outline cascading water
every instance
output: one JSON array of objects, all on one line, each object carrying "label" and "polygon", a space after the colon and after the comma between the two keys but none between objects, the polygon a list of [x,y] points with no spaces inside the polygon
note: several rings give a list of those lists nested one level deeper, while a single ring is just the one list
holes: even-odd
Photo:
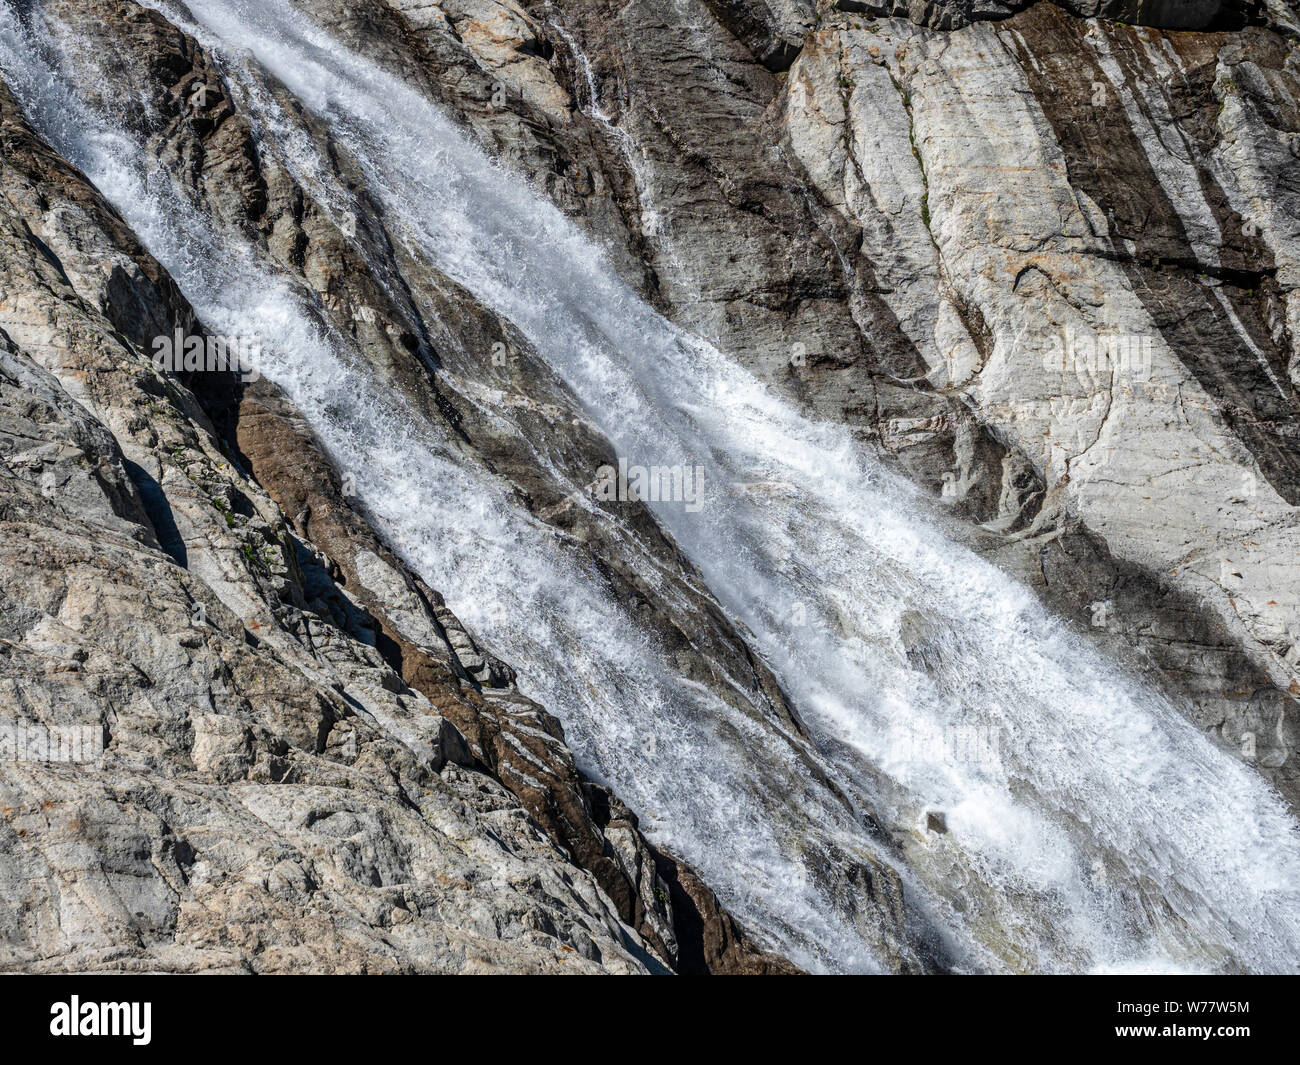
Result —
[{"label": "cascading water", "polygon": [[[1126,677],[1046,615],[1027,591],[942,535],[908,487],[878,467],[841,428],[811,423],[710,346],[675,329],[629,290],[563,215],[494,166],[424,97],[341,45],[282,0],[193,0],[183,9],[157,5],[218,56],[261,136],[340,216],[351,207],[312,138],[279,109],[264,80],[268,73],[325,123],[358,164],[396,239],[517,326],[629,463],[705,470],[701,506],[654,502],[651,509],[776,674],[810,732],[815,751],[684,679],[588,567],[555,548],[552,532],[515,506],[503,486],[368,377],[342,337],[311,311],[310,295],[270,273],[241,240],[195,210],[108,116],[92,115],[37,47],[60,48],[57,37],[36,41],[9,8],[0,9],[0,68],[34,123],[116,204],[215,331],[263,337],[267,372],[297,404],[341,467],[354,471],[370,514],[405,556],[521,675],[521,685],[560,717],[580,758],[645,816],[649,833],[693,862],[741,918],[799,963],[816,968],[874,969],[873,945],[814,867],[813,853],[882,853],[853,810],[871,810],[897,834],[908,894],[958,964],[971,967],[1291,969],[1300,953],[1300,842],[1288,812],[1256,775],[1209,743],[1163,699]],[[999,742],[995,758],[959,758],[927,741],[973,724]],[[943,811],[946,833],[911,832],[929,810]],[[924,669],[900,631],[924,629]],[[807,773],[809,757],[849,800]]]}]

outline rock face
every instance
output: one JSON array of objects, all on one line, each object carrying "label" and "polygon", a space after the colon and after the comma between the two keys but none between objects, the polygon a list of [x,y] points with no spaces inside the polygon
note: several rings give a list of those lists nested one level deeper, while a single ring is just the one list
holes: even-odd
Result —
[{"label": "rock face", "polygon": [[[1284,3],[731,1],[300,1],[304,14],[453,114],[501,164],[527,177],[601,242],[620,274],[656,307],[822,418],[841,423],[936,498],[958,536],[1031,586],[1051,609],[1182,700],[1200,727],[1300,802],[1295,709],[1300,690],[1300,357],[1300,21]],[[92,184],[38,136],[8,90],[0,93],[0,708],[14,757],[0,764],[0,968],[32,970],[793,972],[758,929],[744,930],[695,871],[645,838],[635,812],[577,766],[562,729],[385,540],[289,395],[233,372],[158,371],[156,338],[214,333]],[[405,245],[377,204],[340,220],[328,188],[365,186],[357,164],[281,84],[265,88],[330,162],[328,175],[304,175],[286,148],[257,140],[250,107],[168,4],[159,12],[126,0],[44,0],[26,16],[64,34],[59,60],[224,233],[239,234],[263,269],[313,297],[324,325],[350,336],[372,375],[442,435],[447,455],[486,466],[622,599],[634,599],[684,677],[753,719],[778,723],[801,760],[803,728],[773,676],[645,507],[594,513],[567,502],[614,451],[515,327]],[[943,953],[910,930],[901,876],[883,860],[828,849],[814,857],[892,970],[943,969]],[[48,760],[50,742],[84,744],[85,760]],[[483,404],[487,392],[523,396],[505,416]]]},{"label": "rock face", "polygon": [[[498,780],[482,772],[463,735],[424,697],[403,685],[374,647],[374,622],[329,576],[316,549],[296,538],[275,505],[224,453],[192,393],[156,375],[116,331],[131,324],[119,309],[169,316],[185,313],[175,292],[96,196],[34,140],[6,96],[3,107],[7,236],[4,252],[4,671],[0,686],[11,737],[30,744],[47,730],[93,721],[101,756],[89,762],[6,760],[3,782],[4,963],[8,968],[301,971],[640,970],[662,968],[588,875],[575,869]],[[454,689],[453,654],[446,648],[443,668]]]},{"label": "rock face", "polygon": [[[1101,18],[1139,26],[1176,30],[1240,29],[1250,21],[1262,19],[1268,14],[1266,5],[1248,0],[1192,0],[1186,3],[1167,0],[1064,0],[1057,6],[1083,19]],[[1001,20],[1033,5],[1037,0],[897,0],[877,3],[870,0],[840,0],[835,6],[840,11],[884,17],[908,18],[916,24],[936,29],[964,28],[976,22]]]},{"label": "rock face", "polygon": [[[1191,703],[1197,723],[1255,764],[1295,803],[1295,717],[1300,639],[1297,593],[1295,289],[1297,80],[1294,9],[1286,5],[969,5],[893,5],[906,20],[822,7],[787,70],[772,72],[767,52],[723,13],[644,3],[613,11],[598,3],[565,6],[563,35],[585,50],[591,78],[571,85],[585,112],[601,109],[624,142],[638,197],[624,206],[625,229],[607,237],[646,250],[654,281],[646,289],[668,312],[825,416],[847,422],[968,522],[968,539],[1117,654],[1136,648],[1138,665]],[[754,5],[750,14],[771,36],[789,21]],[[1177,8],[1177,26],[1236,28],[1230,32],[1166,32]],[[1121,17],[1140,26],[1078,17]]]},{"label": "rock face", "polygon": [[[998,501],[979,515],[1015,536],[999,553],[1034,551],[1020,566],[1094,612],[1093,625],[1133,642],[1194,697],[1199,721],[1263,766],[1295,801],[1293,712],[1296,683],[1296,384],[1294,280],[1287,267],[1295,111],[1295,52],[1281,36],[1253,27],[1236,36],[1163,33],[1078,21],[1045,4],[1003,23],[978,25],[935,41],[905,25],[825,32],[812,40],[790,77],[803,91],[786,127],[814,182],[838,212],[861,221],[868,257],[888,274],[889,300],[921,356],[931,385],[974,408],[986,434],[1006,447]],[[944,475],[956,504],[982,479],[957,448],[958,466]],[[1162,606],[1153,612],[1128,591],[1136,575],[1101,561],[1099,547],[1116,563],[1137,565]],[[842,124],[843,149],[829,152],[821,116]],[[978,116],[960,137],[950,131],[954,111]],[[1029,471],[1043,493],[1017,491],[1014,475]]]},{"label": "rock face", "polygon": [[[790,971],[789,963],[752,948],[746,935],[686,867],[647,844],[629,811],[579,778],[557,721],[513,690],[511,670],[483,652],[436,595],[408,571],[340,497],[338,478],[277,392],[230,374],[160,376],[149,357],[151,337],[198,329],[189,306],[97,193],[32,133],[9,95],[0,95],[5,233],[0,286],[0,443],[4,484],[3,640],[0,876],[6,885],[1,965],[15,970],[452,972]],[[242,149],[229,110],[199,128]],[[255,176],[237,187],[240,198],[266,196]]]}]

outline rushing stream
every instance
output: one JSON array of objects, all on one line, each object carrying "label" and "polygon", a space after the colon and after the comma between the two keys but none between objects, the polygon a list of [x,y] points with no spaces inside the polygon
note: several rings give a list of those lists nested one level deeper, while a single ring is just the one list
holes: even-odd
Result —
[{"label": "rushing stream", "polygon": [[[519,329],[628,463],[701,471],[699,503],[651,502],[653,513],[781,683],[811,735],[811,749],[762,716],[742,713],[700,685],[684,680],[627,608],[487,471],[447,446],[445,431],[422,424],[309,305],[313,295],[276,274],[235,234],[198,212],[113,115],[94,113],[55,59],[67,41],[25,25],[0,3],[0,68],[34,125],[116,205],[215,332],[262,338],[265,371],[298,406],[341,468],[354,471],[367,511],[409,562],[520,676],[520,686],[561,718],[580,762],[638,810],[650,835],[691,861],[746,923],[800,964],[819,969],[878,969],[878,947],[820,865],[831,854],[873,855],[898,867],[914,910],[909,918],[957,967],[1060,970],[1144,968],[1289,970],[1300,955],[1300,839],[1282,803],[1252,771],[1202,737],[1166,699],[1135,682],[1049,616],[1027,590],[942,534],[909,487],[883,469],[839,427],[812,422],[709,344],[677,329],[631,291],[569,219],[487,158],[433,103],[333,39],[284,0],[190,0],[184,9],[156,5],[216,55],[257,135],[339,219],[355,208],[314,139],[267,88],[269,74],[327,126],[360,167],[394,237]],[[902,841],[887,851],[862,823],[869,809]],[[926,832],[926,812],[940,811],[947,832]],[[922,663],[901,632],[924,632]],[[810,757],[834,786],[808,776]]]}]

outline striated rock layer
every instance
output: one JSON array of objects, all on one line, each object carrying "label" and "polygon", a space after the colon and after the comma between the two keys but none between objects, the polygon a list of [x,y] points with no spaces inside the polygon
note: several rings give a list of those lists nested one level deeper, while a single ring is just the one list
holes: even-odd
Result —
[{"label": "striated rock layer", "polygon": [[[35,137],[8,93],[0,95],[4,245],[0,264],[0,443],[4,484],[0,695],[7,747],[0,771],[0,877],[6,885],[0,966],[31,971],[645,972],[790,972],[786,961],[758,950],[689,868],[645,842],[634,815],[606,790],[581,780],[555,718],[514,691],[510,669],[483,652],[433,591],[408,572],[341,496],[339,479],[284,400],[267,382],[244,384],[236,374],[159,375],[150,357],[152,339],[200,329],[172,282],[86,181]],[[222,109],[186,130],[210,138],[205,157],[227,167],[221,143],[238,125]],[[47,759],[50,743],[92,722],[94,735],[75,760]],[[176,34],[152,53],[161,65],[187,58]]]},{"label": "striated rock layer", "polygon": [[[797,54],[773,73],[767,49],[722,10],[645,2],[615,10],[598,3],[531,9],[585,52],[590,78],[560,72],[580,109],[610,115],[636,186],[619,231],[588,215],[607,239],[638,249],[652,269],[642,287],[673,315],[821,414],[848,423],[952,509],[966,538],[1121,657],[1135,648],[1138,665],[1192,706],[1196,723],[1253,763],[1295,803],[1295,697],[1300,691],[1297,476],[1295,241],[1300,210],[1294,191],[1299,128],[1295,10],[1282,3],[1256,6],[1226,22],[1212,11],[1194,26],[1236,25],[1234,32],[1175,32],[1078,17],[1052,5],[895,5],[922,24],[825,7],[796,18],[755,5],[746,9],[770,37],[799,24]],[[1121,16],[1165,26],[1154,5]]]}]

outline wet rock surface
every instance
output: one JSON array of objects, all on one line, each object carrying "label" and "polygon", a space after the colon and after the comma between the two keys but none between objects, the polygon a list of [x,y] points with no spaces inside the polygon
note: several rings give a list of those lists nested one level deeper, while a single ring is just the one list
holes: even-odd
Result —
[{"label": "wet rock surface", "polygon": [[[650,847],[626,815],[616,848],[601,830],[555,718],[513,691],[513,672],[480,648],[433,591],[407,570],[339,494],[339,479],[278,392],[226,375],[159,376],[148,355],[151,336],[197,328],[187,304],[106,203],[31,133],[10,97],[0,97],[6,206],[0,379],[5,531],[2,702],[6,748],[0,775],[4,820],[5,940],[0,965],[28,971],[665,972],[678,962],[674,909],[655,865],[680,878],[690,870]],[[788,963],[757,950],[702,885],[684,909],[688,935],[714,928],[730,941],[689,965],[701,971],[790,970]]]},{"label": "wet rock surface", "polygon": [[[1295,11],[1285,3],[894,3],[739,0],[538,3],[301,0],[304,13],[454,114],[502,165],[526,176],[601,243],[619,274],[667,316],[710,341],[818,417],[840,423],[926,490],[955,535],[1031,586],[1052,610],[1183,701],[1195,724],[1297,801],[1295,700],[1300,691],[1300,423],[1297,419],[1300,239],[1300,69]],[[739,925],[697,873],[647,840],[632,809],[579,771],[561,728],[385,541],[291,401],[266,381],[156,372],[148,358],[156,337],[205,331],[170,278],[96,191],[36,135],[9,94],[0,95],[0,519],[0,708],[35,731],[92,724],[102,751],[90,764],[0,764],[1,965],[36,970],[785,972],[794,968]],[[802,726],[776,680],[644,507],[598,513],[570,502],[614,451],[514,326],[395,239],[378,204],[346,219],[255,128],[217,62],[166,14],[120,0],[50,0],[35,7],[75,41],[62,60],[86,72],[87,95],[112,92],[153,158],[262,262],[317,298],[323,321],[353,337],[373,373],[445,436],[447,451],[491,468],[574,557],[596,564],[614,595],[635,598],[684,676],[799,740]],[[909,932],[901,879],[887,864],[826,852],[823,875],[860,901],[863,936],[894,971],[941,969],[943,958]],[[350,188],[365,180],[326,128],[271,85]],[[933,620],[909,615],[903,639],[918,669],[934,668]],[[930,833],[948,832],[940,811],[925,815]]]}]

